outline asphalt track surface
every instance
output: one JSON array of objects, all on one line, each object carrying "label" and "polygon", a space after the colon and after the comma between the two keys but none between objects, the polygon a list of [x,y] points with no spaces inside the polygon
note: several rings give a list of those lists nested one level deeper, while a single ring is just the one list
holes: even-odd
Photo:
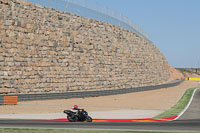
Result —
[{"label": "asphalt track surface", "polygon": [[121,130],[132,130],[136,131],[141,130],[162,131],[200,131],[200,89],[198,89],[195,94],[191,104],[184,114],[179,118],[180,119],[175,121],[159,122],[94,122],[90,123],[82,122],[74,122],[76,123],[71,122],[59,121],[31,120],[0,120],[0,128],[51,128],[56,129],[60,128],[65,129],[96,129]]},{"label": "asphalt track surface", "polygon": [[41,121],[21,120],[12,120],[14,121],[2,120],[0,122],[1,123],[0,126],[2,128],[52,128],[56,129],[60,128],[65,129],[100,129],[119,130],[117,129],[124,130],[147,130],[170,131],[200,131],[200,119],[195,119],[197,120],[188,120],[190,121],[185,120],[168,122],[95,122],[91,123],[81,122],[71,123],[73,122],[45,121]]},{"label": "asphalt track surface", "polygon": [[179,119],[180,120],[192,120],[198,118],[200,119],[200,89],[198,89],[194,95],[194,97],[192,101],[192,102],[189,107],[186,111]]}]

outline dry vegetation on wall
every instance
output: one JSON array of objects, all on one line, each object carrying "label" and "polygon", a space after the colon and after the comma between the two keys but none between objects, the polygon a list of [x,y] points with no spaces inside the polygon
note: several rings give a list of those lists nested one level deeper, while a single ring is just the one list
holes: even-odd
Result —
[{"label": "dry vegetation on wall", "polygon": [[169,80],[169,74],[168,63],[157,47],[136,34],[120,27],[70,14],[61,12],[45,7],[35,5],[31,3],[20,0],[0,0],[0,72],[0,93],[25,93],[48,92],[63,92],[76,90],[107,89],[115,89],[136,87],[143,86],[151,86],[164,83]]}]

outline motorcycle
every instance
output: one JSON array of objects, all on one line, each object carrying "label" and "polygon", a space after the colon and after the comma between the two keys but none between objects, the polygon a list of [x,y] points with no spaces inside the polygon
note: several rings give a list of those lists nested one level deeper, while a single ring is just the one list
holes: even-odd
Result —
[{"label": "motorcycle", "polygon": [[69,121],[70,122],[79,122],[77,121],[84,122],[92,122],[92,119],[84,109],[79,109],[78,114],[77,114],[74,112],[70,110],[64,110],[64,113],[67,114],[67,118]]}]

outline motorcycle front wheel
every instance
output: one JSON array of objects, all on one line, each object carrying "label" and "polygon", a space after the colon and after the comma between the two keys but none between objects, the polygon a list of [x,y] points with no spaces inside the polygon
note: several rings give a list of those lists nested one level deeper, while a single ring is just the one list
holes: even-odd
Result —
[{"label": "motorcycle front wheel", "polygon": [[92,122],[92,119],[89,115],[86,120],[88,122]]}]

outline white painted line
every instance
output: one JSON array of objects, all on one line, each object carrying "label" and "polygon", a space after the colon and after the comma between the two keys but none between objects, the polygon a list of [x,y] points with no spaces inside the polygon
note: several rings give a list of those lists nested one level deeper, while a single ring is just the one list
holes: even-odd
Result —
[{"label": "white painted line", "polygon": [[185,112],[189,107],[191,103],[196,92],[199,88],[196,88],[193,93],[191,97],[189,102],[182,112],[178,115],[179,116],[174,119],[175,120],[176,120],[180,118]]}]

